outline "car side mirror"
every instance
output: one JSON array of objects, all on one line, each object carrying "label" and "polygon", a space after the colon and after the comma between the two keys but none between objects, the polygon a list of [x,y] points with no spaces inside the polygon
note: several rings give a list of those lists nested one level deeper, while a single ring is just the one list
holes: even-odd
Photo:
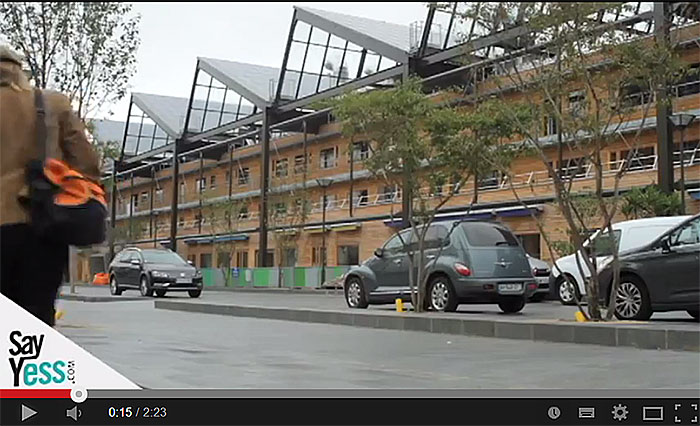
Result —
[{"label": "car side mirror", "polygon": [[129,262],[133,265],[139,266],[141,265],[141,261],[137,259],[133,259]]},{"label": "car side mirror", "polygon": [[670,252],[672,251],[671,248],[668,238],[664,238],[659,242],[659,246],[661,247],[663,252]]},{"label": "car side mirror", "polygon": [[384,250],[381,248],[377,248],[374,252],[374,254],[375,256],[380,258],[383,257],[384,253]]}]

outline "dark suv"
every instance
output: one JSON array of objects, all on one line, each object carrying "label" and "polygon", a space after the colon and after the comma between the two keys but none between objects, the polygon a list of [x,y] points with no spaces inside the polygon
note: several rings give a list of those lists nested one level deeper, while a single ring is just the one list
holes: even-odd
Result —
[{"label": "dark suv", "polygon": [[201,272],[184,260],[176,253],[167,249],[152,249],[126,248],[115,257],[109,266],[110,286],[111,295],[119,295],[126,289],[139,289],[142,295],[150,297],[154,294],[161,297],[170,291],[187,291],[190,297],[196,298],[201,295],[203,284]]},{"label": "dark suv", "polygon": [[[497,223],[478,221],[448,221],[431,224],[425,239],[425,266],[428,276],[426,308],[439,311],[455,311],[459,303],[496,303],[506,313],[518,312],[524,307],[527,298],[533,294],[537,287],[524,250],[509,229]],[[410,228],[391,238],[380,248],[375,251],[375,255],[360,266],[354,267],[346,274],[344,286],[347,304],[353,308],[365,308],[370,304],[393,303],[397,297],[410,301],[409,274],[409,252],[417,250],[417,244]]]}]

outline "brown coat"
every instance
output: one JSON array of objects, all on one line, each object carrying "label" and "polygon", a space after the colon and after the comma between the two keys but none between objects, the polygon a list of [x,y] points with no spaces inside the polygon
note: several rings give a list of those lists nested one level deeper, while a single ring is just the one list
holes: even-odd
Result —
[{"label": "brown coat", "polygon": [[[25,166],[29,160],[37,157],[38,153],[35,130],[36,116],[33,90],[20,90],[16,87],[0,85],[0,225],[29,222],[27,214],[18,201],[18,195],[27,191],[25,180]],[[49,156],[62,160],[91,179],[98,180],[100,176],[98,157],[87,138],[84,125],[74,113],[68,98],[60,93],[43,90],[46,108],[47,138],[47,151]],[[17,68],[12,63],[0,62],[0,80],[12,81]]]}]

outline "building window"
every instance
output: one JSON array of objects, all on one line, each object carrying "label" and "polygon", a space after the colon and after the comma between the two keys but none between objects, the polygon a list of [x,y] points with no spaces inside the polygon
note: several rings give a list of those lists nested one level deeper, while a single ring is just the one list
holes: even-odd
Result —
[{"label": "building window", "polygon": [[132,194],[131,197],[131,203],[134,209],[138,208],[139,203],[139,199],[138,194]]},{"label": "building window", "polygon": [[546,116],[544,119],[544,136],[552,135],[557,134],[558,130],[556,117],[552,116]]},{"label": "building window", "polygon": [[517,235],[521,243],[527,254],[531,256],[536,258],[540,258],[540,234],[530,234],[528,235]]},{"label": "building window", "polygon": [[397,187],[393,185],[388,185],[390,186],[384,186],[382,190],[382,193],[380,199],[380,203],[390,203],[394,202],[395,198],[397,195]]},{"label": "building window", "polygon": [[185,200],[186,194],[186,185],[184,181],[180,183],[180,184],[178,197],[180,202],[182,202]]},{"label": "building window", "polygon": [[[265,264],[268,266],[266,267],[270,267],[274,266],[274,251],[272,250],[268,250],[265,256]],[[259,250],[255,250],[255,265],[256,267],[260,267],[259,256]]]},{"label": "building window", "polygon": [[[627,169],[631,171],[638,170],[644,170],[653,169],[656,160],[655,156],[654,147],[648,147],[646,148],[642,148],[635,150],[629,160]],[[621,160],[625,161],[630,154],[630,150],[621,151]]]},{"label": "building window", "polygon": [[164,190],[162,189],[156,189],[155,194],[155,198],[157,202],[162,203],[164,200]]},{"label": "building window", "polygon": [[320,155],[320,169],[328,169],[336,167],[337,163],[337,159],[338,147],[333,147],[335,148],[330,148],[321,150]]},{"label": "building window", "polygon": [[369,201],[369,197],[367,188],[362,190],[358,190],[353,192],[353,202],[355,206],[364,206],[368,205]]},{"label": "building window", "polygon": [[245,168],[239,168],[238,173],[238,184],[241,185],[247,185],[250,181],[250,171],[248,167],[243,167]]},{"label": "building window", "polygon": [[672,88],[672,92],[675,96],[680,97],[687,96],[700,93],[700,63],[691,64],[683,79],[676,85]]},{"label": "building window", "polygon": [[479,189],[494,189],[499,187],[501,183],[501,173],[497,171],[493,171],[485,174],[479,177],[479,186],[478,184]]},{"label": "building window", "polygon": [[331,209],[335,207],[336,201],[336,195],[334,194],[326,194],[325,197],[323,196],[320,197],[320,203],[322,208],[324,202],[325,200],[326,209]]},{"label": "building window", "polygon": [[203,217],[200,213],[197,213],[195,216],[195,226],[199,227],[205,223],[205,221]]},{"label": "building window", "polygon": [[[325,255],[327,251],[322,247],[313,247],[312,254],[312,265],[315,266],[319,266],[323,264],[322,255],[326,256]],[[324,264],[328,265],[327,260],[326,258],[326,263]]]},{"label": "building window", "polygon": [[352,157],[354,161],[364,161],[370,157],[370,146],[369,142],[364,141],[360,142],[353,143],[353,148]]},{"label": "building window", "polygon": [[569,111],[572,116],[579,118],[585,115],[587,106],[586,94],[584,90],[577,90],[569,93],[568,99],[569,103]]},{"label": "building window", "polygon": [[185,220],[184,215],[180,214],[178,218],[178,226],[180,227],[184,227],[185,225]]},{"label": "building window", "polygon": [[239,211],[239,219],[247,219],[249,216],[249,214],[247,206],[242,206]]},{"label": "building window", "polygon": [[305,168],[307,167],[310,162],[310,154],[307,155],[307,160],[305,166],[304,158],[304,154],[295,156],[294,161],[294,173],[297,174],[302,174],[305,172]]},{"label": "building window", "polygon": [[148,203],[149,195],[149,193],[147,192],[142,192],[141,195],[141,201],[144,205]]},{"label": "building window", "polygon": [[652,101],[653,97],[651,90],[647,87],[643,87],[637,84],[630,83],[624,85],[621,89],[621,97],[620,104],[626,107],[630,107],[644,105]]},{"label": "building window", "polygon": [[217,254],[217,267],[220,268],[230,268],[231,266],[231,258],[230,253],[223,251],[218,251]]},{"label": "building window", "polygon": [[236,254],[236,261],[237,267],[242,268],[247,268],[248,266],[248,252],[246,251],[238,251]]},{"label": "building window", "polygon": [[197,179],[196,183],[196,187],[199,194],[203,193],[206,189],[206,177],[202,177],[201,179]]},{"label": "building window", "polygon": [[282,258],[282,267],[295,267],[297,263],[297,248],[286,248],[281,250]]},{"label": "building window", "polygon": [[202,268],[211,268],[212,266],[212,254],[208,253],[203,253],[201,254],[200,255],[200,263],[199,267]]},{"label": "building window", "polygon": [[[694,140],[692,141],[685,141],[683,145],[683,152],[684,163],[686,167],[697,164],[700,164],[700,140]],[[674,164],[679,165],[680,163],[680,142],[674,144],[674,148],[673,159]]]},{"label": "building window", "polygon": [[276,160],[273,164],[274,173],[277,178],[283,178],[288,176],[288,160],[286,159],[279,159],[281,160]]},{"label": "building window", "polygon": [[563,161],[563,165],[558,165],[561,170],[560,172],[560,176],[566,178],[579,178],[587,176],[588,167],[588,163],[585,157],[579,157],[577,158],[573,158],[567,159]]},{"label": "building window", "polygon": [[338,265],[359,265],[359,246],[355,245],[345,245],[338,247]]},{"label": "building window", "polygon": [[216,176],[214,175],[213,174],[210,178],[210,187],[211,189],[215,189],[217,184],[216,181]]},{"label": "building window", "polygon": [[274,208],[274,212],[276,216],[286,216],[287,212],[287,204],[283,202],[279,202],[281,203],[276,203]]}]

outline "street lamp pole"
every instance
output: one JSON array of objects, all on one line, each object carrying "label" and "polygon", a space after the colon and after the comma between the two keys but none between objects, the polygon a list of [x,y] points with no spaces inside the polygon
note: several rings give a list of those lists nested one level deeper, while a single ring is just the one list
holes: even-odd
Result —
[{"label": "street lamp pole", "polygon": [[326,248],[326,205],[327,189],[330,185],[332,183],[332,179],[328,178],[316,178],[317,184],[323,189],[322,196],[322,238],[321,261],[321,285],[322,287],[326,280],[326,265],[327,261]]},{"label": "street lamp pole", "polygon": [[685,181],[684,158],[684,135],[685,129],[695,120],[695,115],[691,114],[677,113],[679,114],[674,114],[669,117],[674,127],[680,129],[680,181],[681,203],[681,214],[685,215],[686,210],[685,207]]}]

